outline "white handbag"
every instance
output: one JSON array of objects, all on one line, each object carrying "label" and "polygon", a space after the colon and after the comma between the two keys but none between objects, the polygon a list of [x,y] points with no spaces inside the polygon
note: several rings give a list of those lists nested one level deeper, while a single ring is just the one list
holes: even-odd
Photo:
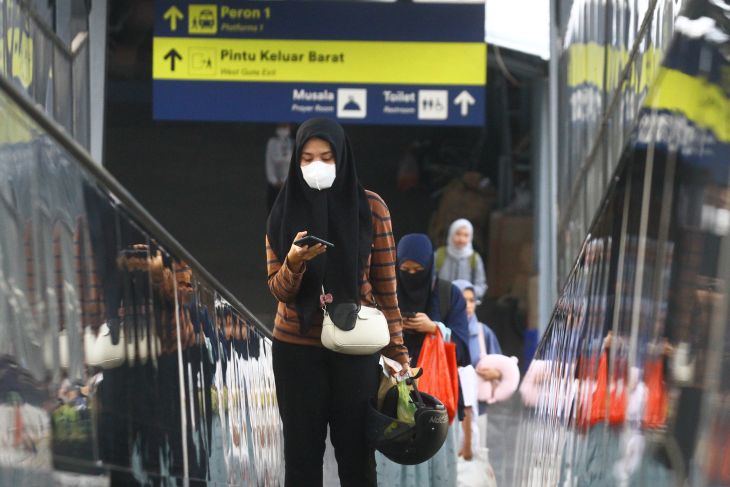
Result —
[{"label": "white handbag", "polygon": [[352,355],[367,355],[376,353],[390,343],[390,334],[387,320],[382,312],[375,307],[361,306],[358,315],[355,326],[352,330],[345,331],[337,327],[332,320],[325,306],[323,306],[324,318],[322,327],[321,340],[324,347],[336,352]]},{"label": "white handbag", "polygon": [[[107,323],[103,323],[98,330],[98,334],[94,334],[90,327],[85,327],[83,342],[85,365],[107,369],[117,368],[126,362],[131,366],[137,364],[146,364],[150,354],[148,350],[150,344],[152,349],[153,361],[155,361],[161,350],[161,341],[156,335],[154,340],[149,341],[145,333],[140,333],[136,341],[136,348],[134,341],[125,337],[125,329],[123,323],[120,327],[118,344],[112,344],[111,333]],[[62,369],[68,369],[70,362],[67,330],[60,330],[59,335],[59,363]],[[47,363],[51,363],[49,358]]]}]

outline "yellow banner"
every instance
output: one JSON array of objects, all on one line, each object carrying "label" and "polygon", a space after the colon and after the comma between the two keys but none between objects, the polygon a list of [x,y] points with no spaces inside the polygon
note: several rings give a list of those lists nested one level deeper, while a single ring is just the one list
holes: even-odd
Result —
[{"label": "yellow banner", "polygon": [[153,47],[153,79],[177,80],[337,83],[467,85],[482,86],[486,84],[486,43],[472,43],[341,41],[206,39],[155,37]]},{"label": "yellow banner", "polygon": [[698,126],[711,130],[720,141],[726,143],[730,142],[730,102],[721,87],[711,83],[700,77],[695,77],[673,69],[661,68],[656,84],[652,88],[645,103],[647,107],[660,110],[665,110],[680,113]]},{"label": "yellow banner", "polygon": [[[627,49],[590,42],[592,43],[574,43],[569,46],[568,51],[567,82],[569,86],[574,88],[584,84],[592,85],[600,89],[611,91],[619,87],[619,81],[622,70],[628,62],[629,56]],[[636,62],[628,80],[628,86],[632,88],[635,93],[639,93],[650,86],[657,76],[661,63],[663,53],[654,48],[649,48],[638,56],[637,60],[641,63],[641,69]]]}]

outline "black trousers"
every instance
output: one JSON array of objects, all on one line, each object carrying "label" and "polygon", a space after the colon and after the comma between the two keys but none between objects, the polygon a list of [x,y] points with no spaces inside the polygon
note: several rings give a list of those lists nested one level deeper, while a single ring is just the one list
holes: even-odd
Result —
[{"label": "black trousers", "polygon": [[273,344],[273,368],[279,409],[283,424],[286,486],[320,487],[323,481],[323,458],[328,423],[338,465],[338,471],[342,487],[368,486],[373,487],[377,486],[374,452],[367,444],[365,432],[368,401],[376,395],[379,381],[378,354],[360,356],[339,354],[323,348],[290,344],[275,340]]}]

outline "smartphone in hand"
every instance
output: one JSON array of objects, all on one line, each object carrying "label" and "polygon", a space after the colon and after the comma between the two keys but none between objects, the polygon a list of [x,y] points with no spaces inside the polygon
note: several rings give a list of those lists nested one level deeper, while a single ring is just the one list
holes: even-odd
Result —
[{"label": "smartphone in hand", "polygon": [[311,246],[319,243],[325,246],[330,248],[334,248],[334,245],[331,243],[318,237],[312,235],[308,235],[304,237],[293,242],[295,245],[300,247],[305,246]]},{"label": "smartphone in hand", "polygon": [[401,314],[403,318],[415,318],[417,314],[416,312],[404,311],[400,313]]}]

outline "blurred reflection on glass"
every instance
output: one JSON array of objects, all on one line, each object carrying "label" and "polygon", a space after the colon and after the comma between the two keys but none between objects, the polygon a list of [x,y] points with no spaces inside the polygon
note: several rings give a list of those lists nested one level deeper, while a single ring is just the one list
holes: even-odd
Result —
[{"label": "blurred reflection on glass", "polygon": [[[277,484],[282,470],[281,429],[273,391],[269,339],[258,333],[250,315],[237,305],[230,305],[215,287],[205,283],[185,260],[169,253],[153,234],[132,216],[133,212],[31,121],[27,115],[0,90],[0,308],[0,484],[45,485],[82,483],[90,485],[153,485],[183,482],[225,484]],[[1,14],[21,12],[13,1],[0,4]],[[14,26],[20,16],[0,24]],[[49,65],[39,64],[39,77]],[[54,85],[61,87],[64,81],[54,77]]]},{"label": "blurred reflection on glass", "polygon": [[[596,147],[606,152],[577,160],[570,157],[591,149],[576,143],[566,154],[563,184],[582,190],[575,206],[564,206],[575,195],[563,195],[561,203],[563,248],[558,251],[566,279],[550,323],[520,390],[526,407],[520,431],[513,485],[726,485],[730,479],[728,435],[730,364],[730,285],[730,148],[726,122],[728,102],[727,78],[730,25],[725,8],[714,2],[695,0],[679,18],[676,1],[622,7],[614,2],[606,5],[615,21],[610,34],[628,35],[606,50],[606,95],[619,88],[623,97],[611,108],[603,134]],[[592,2],[574,2],[567,30],[575,31],[562,55],[570,60],[568,71],[585,82],[566,86],[571,96],[590,85],[588,64],[577,64],[581,48],[571,41],[593,35],[580,29],[601,29],[601,23],[590,25]],[[606,194],[593,163],[619,167]],[[560,144],[571,144],[585,135],[581,128],[561,136]],[[617,56],[613,65],[613,49],[637,47],[636,58]],[[603,198],[597,217],[587,214],[593,206],[582,198]],[[584,180],[571,181],[571,170],[586,162]],[[632,65],[624,85],[613,84],[628,62]],[[572,115],[586,115],[584,102],[571,105]],[[586,234],[580,228],[586,221],[593,221]],[[645,19],[648,30],[639,36],[638,31]]]},{"label": "blurred reflection on glass", "polygon": [[[571,2],[559,2],[559,28],[563,33],[559,47],[558,87],[559,121],[558,205],[561,213],[559,253],[559,281],[563,282],[576,258],[588,225],[594,218],[598,205],[609,185],[623,149],[633,129],[649,89],[659,77],[661,62],[671,42],[676,20],[684,1],[662,0],[655,3],[597,2],[589,0],[575,0]],[[581,226],[574,236],[571,231],[575,225]],[[646,20],[645,31],[639,31]]]}]

